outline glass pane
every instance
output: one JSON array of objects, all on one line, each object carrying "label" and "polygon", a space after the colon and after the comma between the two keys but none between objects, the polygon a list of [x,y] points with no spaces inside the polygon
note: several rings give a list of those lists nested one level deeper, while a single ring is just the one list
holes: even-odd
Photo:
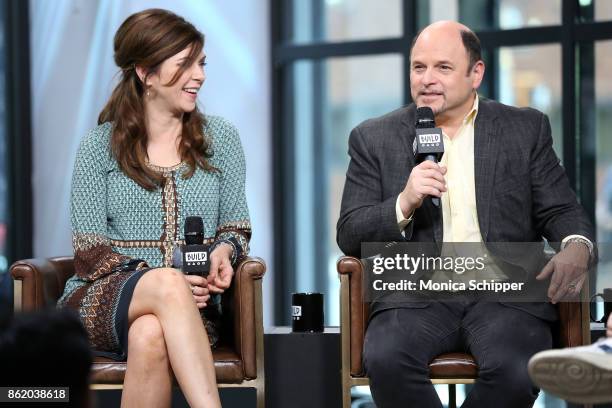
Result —
[{"label": "glass pane", "polygon": [[[595,10],[595,21],[607,21],[612,20],[612,1],[608,0],[595,0],[594,4]],[[580,2],[583,3],[583,0]]]},{"label": "glass pane", "polygon": [[294,85],[294,141],[295,235],[294,240],[300,244],[295,256],[296,262],[295,278],[297,291],[319,291],[325,293],[325,325],[339,325],[338,295],[339,291],[339,281],[336,270],[336,261],[342,255],[335,241],[336,234],[335,229],[340,210],[341,197],[348,163],[348,137],[351,129],[366,119],[384,114],[401,106],[403,95],[402,59],[398,54],[366,57],[334,58],[322,62],[302,61],[293,64]]},{"label": "glass pane", "polygon": [[561,77],[561,45],[544,45],[542,46],[510,47],[501,47],[499,50],[497,78],[498,76],[499,101],[505,104],[521,107],[530,107],[540,110],[549,116],[552,132],[554,149],[558,157],[562,159],[562,116],[561,93],[562,82]]},{"label": "glass pane", "polygon": [[[596,133],[596,214],[597,238],[600,243],[612,243],[612,139],[610,135],[612,131],[612,73],[610,69],[612,62],[612,41],[596,42],[595,49],[595,99],[596,121],[595,125]],[[601,251],[595,292],[599,293],[604,288],[612,288],[612,253]],[[603,311],[599,310],[596,316],[601,316]]]},{"label": "glass pane", "polygon": [[465,24],[474,30],[503,29],[513,29],[527,27],[561,24],[561,0],[534,1],[530,0],[431,0],[419,0],[419,24],[421,28],[432,22],[443,20],[456,20]]},{"label": "glass pane", "polygon": [[451,20],[456,21],[459,19],[458,0],[418,0],[419,20],[419,28],[422,28],[433,22],[444,20]]},{"label": "glass pane", "polygon": [[[597,233],[597,240],[604,244],[612,243],[612,139],[610,135],[612,131],[612,73],[609,68],[612,63],[612,40],[595,43],[595,105],[596,117],[595,121],[596,141],[596,201],[595,205]],[[612,287],[612,253],[608,251],[600,251],[600,261],[597,271],[597,277],[595,285],[595,293],[601,293],[603,289]],[[603,315],[604,308],[602,303],[597,302],[596,313],[597,318]]]},{"label": "glass pane", "polygon": [[556,25],[561,24],[561,0],[534,1],[532,0],[498,0],[499,14],[499,27],[503,29],[512,29],[524,27],[552,25]]},{"label": "glass pane", "polygon": [[402,35],[401,19],[402,13],[401,0],[387,0],[383,2],[376,0],[315,0],[311,1],[293,0],[289,3],[292,14],[292,32],[287,35],[290,42],[299,43],[318,42],[322,41],[329,42],[352,40],[365,40],[392,37],[398,37]]}]

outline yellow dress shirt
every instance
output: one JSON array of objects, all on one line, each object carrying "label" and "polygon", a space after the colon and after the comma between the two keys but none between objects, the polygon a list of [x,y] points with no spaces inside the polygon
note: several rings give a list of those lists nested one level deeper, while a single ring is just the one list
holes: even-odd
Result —
[{"label": "yellow dress shirt", "polygon": [[[440,164],[448,168],[445,176],[447,191],[442,194],[441,199],[443,222],[443,241],[442,256],[457,256],[461,249],[447,244],[452,242],[461,243],[469,242],[482,243],[482,239],[478,219],[476,204],[474,165],[474,126],[478,111],[479,98],[476,94],[472,108],[464,118],[461,125],[452,139],[443,131],[444,151]],[[497,266],[487,261],[486,275],[482,278],[498,280],[503,280],[507,278]],[[398,225],[402,231],[410,221],[412,217],[405,219],[399,207],[399,195],[396,204],[396,213]],[[433,280],[444,280],[444,275],[434,274]],[[473,251],[475,247],[470,247],[471,256],[475,256]],[[486,250],[483,245],[480,253],[485,254]],[[470,277],[476,277],[474,270]],[[488,255],[485,259],[491,259]]]},{"label": "yellow dress shirt", "polygon": [[[478,110],[478,96],[476,95],[472,109],[465,117],[455,136],[452,140],[443,131],[444,153],[440,163],[447,167],[446,180],[447,192],[442,194],[441,198],[443,218],[443,242],[482,242],[476,210],[474,164],[474,125]],[[404,217],[400,207],[399,194],[396,203],[396,215],[399,228],[402,232],[411,220],[412,216],[408,218]]]}]

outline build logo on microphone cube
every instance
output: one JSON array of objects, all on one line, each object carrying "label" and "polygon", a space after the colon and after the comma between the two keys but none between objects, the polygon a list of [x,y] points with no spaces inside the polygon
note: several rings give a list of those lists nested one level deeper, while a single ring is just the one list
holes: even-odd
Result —
[{"label": "build logo on microphone cube", "polygon": [[439,161],[444,150],[444,147],[441,128],[427,128],[425,129],[416,129],[415,146],[415,155],[421,156],[431,154],[436,154]]},{"label": "build logo on microphone cube", "polygon": [[182,263],[182,269],[184,273],[205,276],[207,276],[210,268],[210,261],[209,252],[210,248],[206,245],[187,245],[183,246]]},{"label": "build logo on microphone cube", "polygon": [[186,262],[189,264],[193,264],[200,265],[208,260],[208,253],[205,251],[199,251],[197,252],[188,252],[184,255],[186,255]]},{"label": "build logo on microphone cube", "polygon": [[436,133],[431,133],[427,134],[423,134],[419,135],[419,142],[422,144],[439,144],[441,139],[440,140],[440,135]]}]

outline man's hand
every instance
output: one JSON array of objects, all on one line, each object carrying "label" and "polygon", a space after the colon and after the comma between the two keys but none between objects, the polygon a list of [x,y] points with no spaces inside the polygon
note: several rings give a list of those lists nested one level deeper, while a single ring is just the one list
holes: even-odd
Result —
[{"label": "man's hand", "polygon": [[589,250],[584,244],[576,242],[569,242],[563,250],[554,256],[536,277],[536,279],[541,280],[551,277],[550,285],[548,291],[548,296],[554,305],[561,300],[576,300],[578,297],[583,284],[587,276],[589,259],[590,257]]},{"label": "man's hand", "polygon": [[197,275],[184,275],[189,285],[193,295],[196,304],[199,309],[205,308],[210,297],[208,285],[208,281],[204,277]]},{"label": "man's hand", "polygon": [[447,171],[446,167],[438,165],[439,164],[426,160],[413,168],[404,189],[400,195],[400,206],[404,217],[408,218],[415,210],[421,206],[423,201],[427,196],[431,196],[440,198],[443,192],[447,192],[446,183],[444,177]]},{"label": "man's hand", "polygon": [[234,272],[230,260],[233,249],[230,245],[223,243],[219,245],[211,252],[210,257],[211,261],[209,274],[207,279],[209,291],[212,293],[223,293],[230,286]]},{"label": "man's hand", "polygon": [[612,337],[612,312],[609,316],[607,323],[607,329],[606,333],[607,337]]}]

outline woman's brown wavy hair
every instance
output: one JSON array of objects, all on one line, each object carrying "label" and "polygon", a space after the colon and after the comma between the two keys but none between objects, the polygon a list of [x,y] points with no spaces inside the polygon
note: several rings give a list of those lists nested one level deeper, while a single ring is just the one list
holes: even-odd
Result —
[{"label": "woman's brown wavy hair", "polygon": [[[171,86],[177,82],[182,74],[195,62],[204,46],[204,35],[183,18],[169,11],[160,9],[149,9],[131,15],[122,23],[114,37],[114,61],[121,70],[121,79],[99,116],[98,123],[113,122],[111,142],[111,150],[122,171],[145,189],[154,190],[160,186],[162,180],[161,174],[147,167],[147,135],[143,97],[146,92],[145,85],[146,77],[141,81],[136,72],[135,66],[144,67],[147,76],[158,72],[163,61],[191,46],[190,53],[167,85]],[[217,170],[207,162],[211,156],[209,142],[204,133],[205,119],[196,106],[195,111],[184,113],[182,121],[182,132],[179,145],[179,155],[189,168],[182,177],[188,178],[192,176],[197,166],[208,171]]]}]

